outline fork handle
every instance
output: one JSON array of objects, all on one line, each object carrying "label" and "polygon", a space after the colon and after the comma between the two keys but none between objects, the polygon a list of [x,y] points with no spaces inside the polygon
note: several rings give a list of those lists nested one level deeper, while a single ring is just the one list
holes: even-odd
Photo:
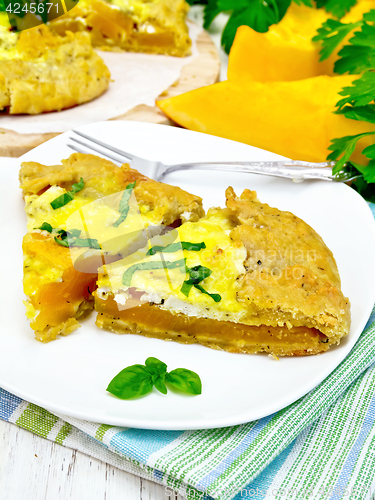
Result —
[{"label": "fork handle", "polygon": [[295,182],[301,182],[307,179],[315,179],[331,181],[335,180],[332,174],[332,167],[335,163],[313,163],[300,161],[284,160],[283,161],[235,162],[212,162],[190,163],[169,166],[157,176],[159,181],[163,179],[167,174],[180,170],[211,170],[222,171],[241,172],[259,174],[279,177],[292,179]]}]

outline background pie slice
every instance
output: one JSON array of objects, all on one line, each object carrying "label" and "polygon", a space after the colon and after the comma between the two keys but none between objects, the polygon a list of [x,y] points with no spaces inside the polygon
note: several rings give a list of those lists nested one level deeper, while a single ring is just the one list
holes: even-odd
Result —
[{"label": "background pie slice", "polygon": [[[73,154],[60,165],[48,166],[33,162],[23,162],[20,173],[20,181],[24,196],[28,231],[23,240],[24,266],[24,291],[27,298],[26,302],[27,316],[38,340],[45,342],[55,339],[58,334],[67,335],[79,326],[77,319],[93,308],[92,292],[96,287],[97,269],[92,267],[82,272],[74,267],[75,258],[81,256],[82,251],[95,251],[95,244],[78,229],[81,243],[88,244],[88,248],[75,246],[80,243],[76,241],[71,245],[67,236],[72,235],[74,230],[66,225],[78,208],[82,212],[90,205],[95,205],[96,201],[123,191],[130,185],[135,194],[145,227],[156,227],[180,224],[188,219],[197,220],[204,214],[201,199],[186,192],[181,189],[151,180],[125,164],[119,167],[108,161],[93,155]],[[51,206],[51,202],[71,191],[72,186],[83,182],[83,188],[74,194],[73,199],[64,205],[55,209]],[[114,219],[108,223],[111,227],[121,215],[117,208]],[[112,260],[119,257],[112,255]]]},{"label": "background pie slice", "polygon": [[211,209],[205,217],[196,222],[186,222],[177,228],[178,235],[173,243],[168,241],[169,235],[152,239],[148,248],[142,249],[118,262],[103,266],[99,273],[98,289],[95,293],[98,326],[119,333],[132,333],[185,343],[198,343],[212,348],[241,353],[266,352],[276,356],[309,355],[326,351],[333,344],[338,344],[341,338],[348,334],[350,326],[350,305],[340,289],[340,278],[334,257],[321,238],[309,225],[291,213],[281,211],[259,202],[255,192],[247,190],[238,198],[231,187],[227,189],[227,209]]},{"label": "background pie slice", "polygon": [[36,114],[44,112],[57,111],[75,106],[91,100],[99,96],[107,89],[110,79],[110,73],[102,59],[92,48],[90,38],[87,33],[67,33],[61,37],[44,25],[24,31],[19,34],[12,32],[6,27],[0,24],[0,109],[8,108],[10,114]]},{"label": "background pie slice", "polygon": [[187,56],[190,52],[191,42],[185,20],[189,8],[187,3],[183,0],[80,0],[78,5],[67,13],[50,23],[54,30],[61,34],[65,34],[67,30],[74,32],[81,31],[89,31],[93,46],[106,50],[123,50],[137,52],[144,52],[177,56]]}]

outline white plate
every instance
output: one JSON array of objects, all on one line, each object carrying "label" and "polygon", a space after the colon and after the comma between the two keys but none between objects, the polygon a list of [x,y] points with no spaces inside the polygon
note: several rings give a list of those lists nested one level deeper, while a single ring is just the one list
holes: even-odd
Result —
[{"label": "white plate", "polygon": [[[205,172],[185,172],[172,174],[168,181],[205,198],[205,207],[224,205],[224,190],[230,183],[239,194],[245,188],[256,189],[261,200],[284,210],[290,210],[314,227],[334,253],[342,279],[342,289],[352,302],[352,326],[350,334],[341,344],[323,355],[275,360],[265,355],[245,355],[220,352],[196,345],[186,345],[129,335],[117,335],[95,328],[94,315],[70,336],[45,345],[35,341],[24,313],[22,286],[22,261],[21,240],[26,228],[17,170],[3,167],[0,171],[1,252],[0,323],[0,387],[52,411],[91,421],[122,426],[155,429],[194,429],[227,426],[247,422],[273,413],[300,398],[322,381],[346,356],[357,340],[369,316],[375,300],[375,223],[366,202],[346,185],[324,182],[306,182],[298,185],[290,181],[254,175]],[[169,163],[205,160],[277,159],[276,155],[228,140],[171,127],[141,123],[116,121],[91,124],[80,129],[135,154]],[[169,369],[185,367],[198,372],[203,382],[203,394],[196,397],[182,396],[170,392],[165,396],[155,391],[139,400],[125,401],[114,398],[105,390],[110,379],[127,365],[144,362],[148,356],[154,356],[167,363]],[[33,160],[48,164],[58,163],[72,152],[65,146],[68,134],[63,134],[27,153],[21,160]]]}]

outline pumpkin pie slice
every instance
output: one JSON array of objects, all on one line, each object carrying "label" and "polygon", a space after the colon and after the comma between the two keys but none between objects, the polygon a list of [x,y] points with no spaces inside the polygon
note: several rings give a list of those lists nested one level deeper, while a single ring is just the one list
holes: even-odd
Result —
[{"label": "pumpkin pie slice", "polygon": [[291,213],[278,210],[260,202],[254,191],[245,190],[238,198],[231,187],[226,190],[226,208],[211,208],[206,216],[196,221],[185,222],[173,232],[152,238],[147,246],[117,262],[104,265],[99,271],[98,288],[94,294],[98,326],[119,333],[127,333],[190,344],[195,343],[216,349],[238,353],[268,353],[274,356],[297,356],[318,354],[326,351],[348,334],[350,326],[350,305],[340,288],[340,278],[334,257],[320,236],[306,223]]},{"label": "pumpkin pie slice", "polygon": [[110,79],[110,73],[101,57],[93,50],[89,35],[83,32],[73,34],[69,31],[64,36],[60,36],[44,25],[26,30],[19,33],[12,32],[9,27],[2,25],[0,12],[0,110],[7,108],[10,114],[36,114],[45,112],[58,111],[87,102],[99,96],[107,89]]},{"label": "pumpkin pie slice", "polygon": [[53,29],[59,33],[85,31],[89,33],[94,46],[106,50],[123,50],[137,52],[145,52],[159,54],[166,54],[174,56],[185,56],[190,54],[191,41],[189,37],[188,30],[185,20],[189,8],[187,3],[183,0],[80,0],[77,6],[61,17],[51,22]]},{"label": "pumpkin pie slice", "polygon": [[[79,327],[78,319],[88,313],[94,307],[92,292],[96,289],[98,256],[106,262],[122,258],[129,250],[129,238],[123,238],[126,221],[127,200],[137,199],[137,218],[128,217],[136,223],[130,243],[134,244],[143,233],[143,229],[178,225],[187,220],[198,220],[204,213],[201,199],[175,187],[153,181],[125,164],[119,167],[110,162],[96,156],[77,153],[62,161],[60,165],[48,166],[33,162],[23,162],[20,173],[20,183],[24,195],[27,220],[27,232],[23,241],[24,267],[24,287],[27,316],[38,340],[46,342],[56,339],[57,335],[66,335]],[[98,231],[86,230],[91,217],[97,219]],[[105,237],[114,243],[103,250]],[[80,258],[83,263],[90,262],[88,266],[74,266]],[[112,202],[100,205],[99,201],[108,199]],[[84,220],[81,227],[78,223],[80,219]],[[78,225],[72,228],[72,221]]]}]

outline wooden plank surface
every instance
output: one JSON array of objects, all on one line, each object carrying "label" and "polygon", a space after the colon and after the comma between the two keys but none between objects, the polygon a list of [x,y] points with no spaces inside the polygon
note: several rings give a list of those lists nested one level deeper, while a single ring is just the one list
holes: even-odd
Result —
[{"label": "wooden plank surface", "polygon": [[49,441],[7,422],[0,420],[0,500],[178,500],[185,500],[179,495],[170,493],[170,489],[138,477],[74,450]]},{"label": "wooden plank surface", "polygon": [[[182,69],[179,79],[160,95],[164,97],[177,95],[197,88],[215,83],[218,80],[220,72],[220,60],[218,52],[214,43],[206,32],[202,30],[198,37],[196,42],[198,54],[191,62],[186,64]],[[0,127],[0,156],[11,157],[19,157],[35,147],[57,135],[57,133],[37,134],[21,134]],[[141,121],[164,124],[172,124],[169,120],[158,108],[140,104],[124,114],[113,119],[116,120],[124,120]]]}]

